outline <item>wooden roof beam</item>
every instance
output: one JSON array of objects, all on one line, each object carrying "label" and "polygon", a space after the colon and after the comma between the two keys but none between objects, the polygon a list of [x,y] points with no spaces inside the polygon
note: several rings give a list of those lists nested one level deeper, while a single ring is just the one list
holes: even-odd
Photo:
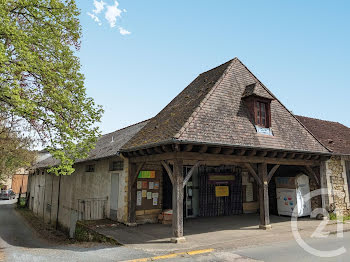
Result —
[{"label": "wooden roof beam", "polygon": [[200,153],[204,153],[207,152],[208,148],[208,146],[204,145],[202,145],[198,152]]},{"label": "wooden roof beam", "polygon": [[164,152],[160,146],[156,146],[158,147],[154,147],[154,150],[155,152],[160,154]]},{"label": "wooden roof beam", "polygon": [[184,145],[183,151],[188,152],[192,151],[193,147],[193,145],[191,144],[188,144]]},{"label": "wooden roof beam", "polygon": [[265,151],[261,151],[257,153],[257,156],[261,157],[265,157],[268,153],[268,151],[264,150]]},{"label": "wooden roof beam", "polygon": [[285,158],[287,156],[287,152],[279,152],[277,155],[278,158]]},{"label": "wooden roof beam", "polygon": [[172,152],[172,148],[168,145],[163,145],[161,146],[163,151],[166,152]]},{"label": "wooden roof beam", "polygon": [[220,147],[213,147],[209,148],[208,152],[214,154],[219,154],[220,153],[222,148]]},{"label": "wooden roof beam", "polygon": [[247,154],[247,156],[255,156],[257,152],[257,150],[255,149],[250,150]]},{"label": "wooden roof beam", "polygon": [[277,151],[270,151],[269,153],[268,151],[267,157],[273,158],[277,156]]},{"label": "wooden roof beam", "polygon": [[230,155],[234,153],[234,149],[232,148],[223,148],[222,151],[223,154],[226,155]]}]

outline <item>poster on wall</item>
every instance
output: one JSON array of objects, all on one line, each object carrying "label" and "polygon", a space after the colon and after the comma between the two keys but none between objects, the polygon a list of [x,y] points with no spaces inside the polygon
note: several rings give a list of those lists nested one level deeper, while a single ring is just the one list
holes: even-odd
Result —
[{"label": "poster on wall", "polygon": [[149,189],[153,190],[154,188],[154,182],[149,182]]},{"label": "poster on wall", "polygon": [[156,197],[154,198],[153,199],[153,205],[156,206],[158,205],[158,198]]},{"label": "poster on wall", "polygon": [[154,183],[154,189],[157,190],[159,189],[159,183],[160,182],[156,181]]},{"label": "poster on wall", "polygon": [[224,197],[229,196],[229,187],[227,186],[215,186],[215,193],[216,197]]},{"label": "poster on wall", "polygon": [[137,189],[142,189],[142,181],[137,181]]},{"label": "poster on wall", "polygon": [[147,195],[147,190],[142,190],[142,196],[144,199]]},{"label": "poster on wall", "polygon": [[147,198],[148,200],[152,199],[152,192],[147,192]]},{"label": "poster on wall", "polygon": [[148,187],[148,182],[146,181],[142,181],[142,189],[147,189]]},{"label": "poster on wall", "polygon": [[138,177],[139,178],[155,178],[155,171],[140,171]]},{"label": "poster on wall", "polygon": [[246,186],[246,202],[250,202],[254,201],[253,185],[252,183],[248,183]]},{"label": "poster on wall", "polygon": [[139,206],[143,205],[142,204],[142,192],[141,191],[137,191],[137,201],[136,205]]}]

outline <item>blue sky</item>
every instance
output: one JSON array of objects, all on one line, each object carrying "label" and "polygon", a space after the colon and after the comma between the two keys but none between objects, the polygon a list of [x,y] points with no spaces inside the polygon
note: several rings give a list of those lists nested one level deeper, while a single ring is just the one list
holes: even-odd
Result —
[{"label": "blue sky", "polygon": [[87,93],[105,108],[105,113],[100,125],[103,134],[154,116],[199,74],[231,59],[237,57],[278,97],[287,108],[297,114],[340,122],[350,127],[350,84],[348,78],[350,71],[350,1],[224,1],[177,1],[155,0],[151,1],[119,0],[116,5],[115,0],[103,0],[105,4],[94,6],[94,0],[77,0],[78,7],[82,10],[80,18],[83,29],[82,48],[77,54],[81,58],[82,70],[86,78]]}]

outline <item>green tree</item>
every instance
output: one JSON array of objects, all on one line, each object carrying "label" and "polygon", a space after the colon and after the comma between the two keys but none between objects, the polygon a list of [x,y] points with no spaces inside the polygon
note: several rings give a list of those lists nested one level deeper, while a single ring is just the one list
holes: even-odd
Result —
[{"label": "green tree", "polygon": [[21,129],[20,120],[12,115],[7,113],[0,113],[0,184],[13,176],[19,169],[24,168],[28,168],[34,161],[36,156],[35,152],[31,151],[30,149],[32,142],[29,137],[23,136],[23,133]]},{"label": "green tree", "polygon": [[92,98],[87,97],[79,59],[75,56],[75,52],[80,49],[81,27],[78,19],[79,11],[74,0],[0,0],[0,112],[8,112],[25,121],[21,124],[31,128],[30,134],[35,133],[56,159],[60,160],[60,165],[53,168],[49,171],[58,174],[71,174],[74,170],[72,166],[76,159],[86,157],[89,150],[93,148],[100,131],[95,123],[101,120],[102,108],[94,103]]}]

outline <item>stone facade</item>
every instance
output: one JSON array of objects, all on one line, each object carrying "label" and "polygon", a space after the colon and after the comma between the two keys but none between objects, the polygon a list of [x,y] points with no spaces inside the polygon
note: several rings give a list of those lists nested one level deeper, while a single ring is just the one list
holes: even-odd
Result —
[{"label": "stone facade", "polygon": [[345,157],[339,156],[332,156],[326,163],[326,170],[325,174],[326,178],[325,181],[324,186],[326,186],[328,191],[328,195],[325,202],[326,204],[326,208],[332,209],[336,209],[338,215],[344,214],[345,215],[350,215],[350,207],[349,190],[346,171],[345,162]]}]

